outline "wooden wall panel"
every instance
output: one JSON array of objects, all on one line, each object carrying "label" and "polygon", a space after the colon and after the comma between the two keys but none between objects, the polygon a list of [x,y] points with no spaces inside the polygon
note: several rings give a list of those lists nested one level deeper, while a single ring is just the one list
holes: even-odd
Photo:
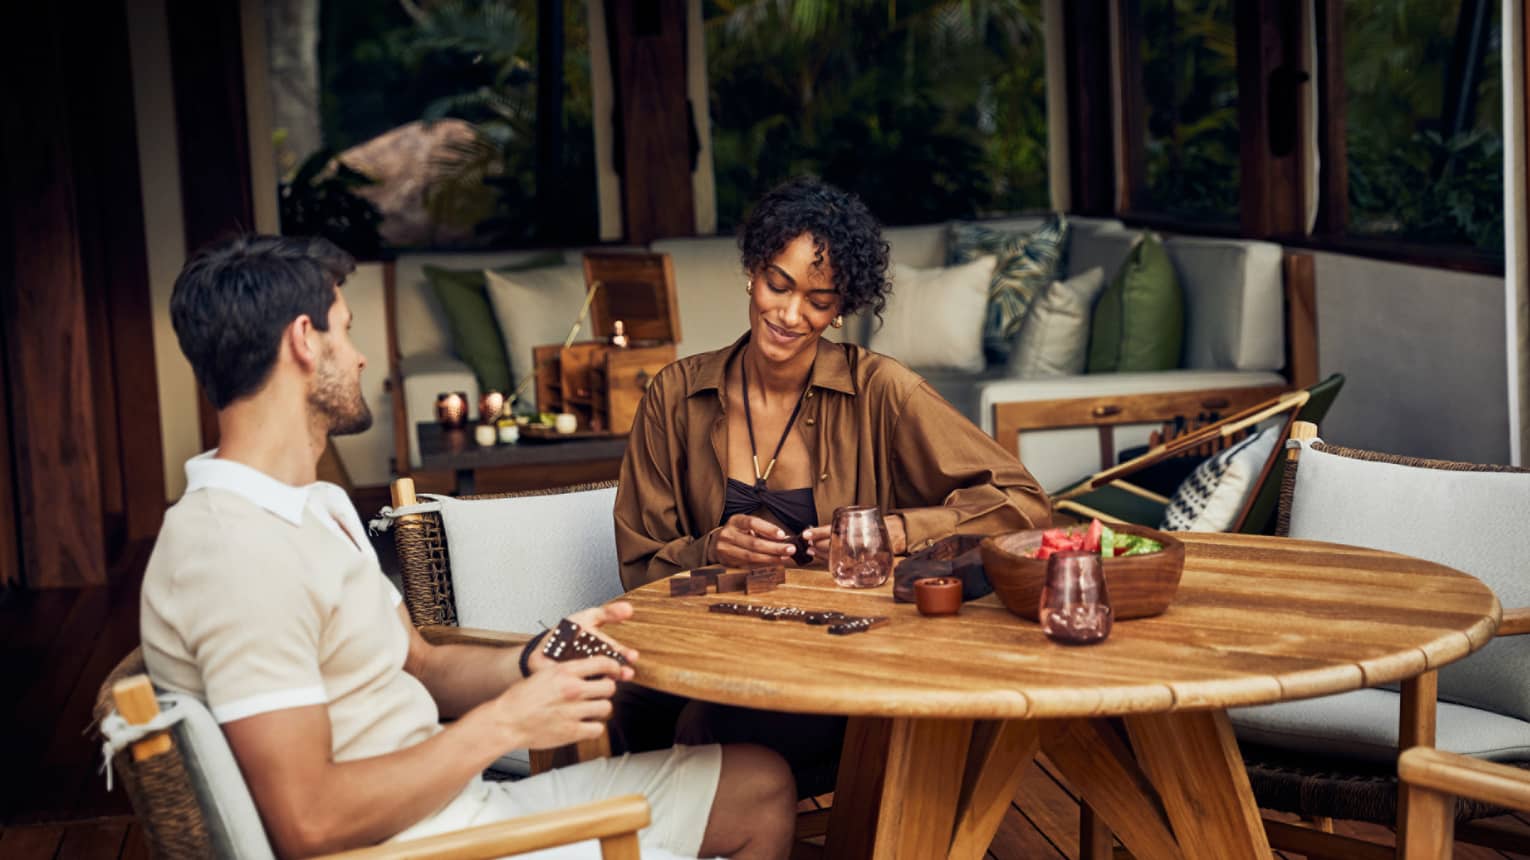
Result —
[{"label": "wooden wall panel", "polygon": [[642,245],[660,238],[693,235],[695,220],[690,158],[692,142],[686,95],[686,0],[617,0],[606,4],[608,26],[618,117],[616,125],[620,141],[617,169],[622,178],[626,242]]},{"label": "wooden wall panel", "polygon": [[66,101],[64,38],[67,8],[56,4],[22,4],[12,9],[0,41],[11,81],[25,84],[10,86],[0,143],[10,227],[10,270],[3,286],[3,316],[19,528],[26,581],[35,588],[105,584],[106,564],[97,453],[95,395],[85,308],[87,299],[82,270]]},{"label": "wooden wall panel", "polygon": [[[163,517],[165,494],[160,416],[153,345],[152,295],[150,290],[125,6],[107,4],[96,12],[98,25],[73,35],[80,60],[68,64],[72,131],[83,270],[92,319],[91,336],[98,414],[97,422],[104,507],[123,540],[134,541],[155,537]],[[103,126],[114,130],[110,136],[98,133]]]}]

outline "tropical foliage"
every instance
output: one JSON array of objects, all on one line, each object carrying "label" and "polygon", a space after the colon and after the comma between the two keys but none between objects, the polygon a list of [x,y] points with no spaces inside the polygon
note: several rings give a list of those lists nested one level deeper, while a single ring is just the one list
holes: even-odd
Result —
[{"label": "tropical foliage", "polygon": [[437,225],[473,227],[477,244],[498,246],[593,238],[596,228],[591,92],[584,0],[564,0],[563,142],[561,163],[541,173],[557,185],[559,205],[554,212],[540,211],[535,202],[539,172],[536,162],[536,0],[398,0],[397,4],[363,0],[325,0],[321,43],[325,139],[341,149],[413,120],[464,119],[474,124],[475,138],[451,146],[432,163],[433,180],[426,199],[429,215]]},{"label": "tropical foliage", "polygon": [[1491,18],[1478,54],[1469,60],[1476,82],[1466,90],[1467,121],[1462,129],[1449,134],[1444,120],[1460,93],[1447,93],[1447,75],[1456,41],[1461,0],[1374,0],[1346,3],[1344,40],[1351,231],[1435,243],[1466,244],[1487,250],[1503,249],[1503,189],[1499,3],[1489,2]]},{"label": "tropical foliage", "polygon": [[[1448,134],[1443,124],[1454,95],[1446,92],[1451,57],[1456,45],[1461,0],[1352,0],[1344,4],[1345,115],[1351,233],[1500,250],[1503,242],[1501,92],[1498,4],[1492,2],[1488,33],[1471,62],[1475,83],[1467,90],[1468,120],[1464,128]],[[1239,206],[1239,143],[1234,5],[1230,0],[1141,0],[1143,80],[1147,124],[1144,143],[1145,181],[1137,207],[1197,221],[1237,221]]]},{"label": "tropical foliage", "polygon": [[1146,117],[1144,148],[1144,184],[1135,208],[1164,212],[1193,221],[1237,221],[1239,214],[1239,131],[1237,121],[1237,85],[1234,11],[1231,0],[1144,0],[1140,3],[1142,30],[1140,49],[1143,64],[1142,83]]},{"label": "tropical foliage", "polygon": [[898,225],[1047,206],[1045,68],[1039,0],[709,0],[704,3],[713,152],[720,229],[733,227],[758,195],[789,176],[811,172],[860,194],[881,220]]}]

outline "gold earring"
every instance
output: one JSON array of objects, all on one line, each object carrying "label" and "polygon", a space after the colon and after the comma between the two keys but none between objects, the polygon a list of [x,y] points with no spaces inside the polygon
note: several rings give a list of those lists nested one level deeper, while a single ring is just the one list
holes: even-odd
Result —
[{"label": "gold earring", "polygon": [[746,294],[752,295],[752,280],[746,280]]},{"label": "gold earring", "polygon": [[830,324],[833,328],[838,329],[843,327],[844,320],[842,315],[836,315],[833,319]]}]

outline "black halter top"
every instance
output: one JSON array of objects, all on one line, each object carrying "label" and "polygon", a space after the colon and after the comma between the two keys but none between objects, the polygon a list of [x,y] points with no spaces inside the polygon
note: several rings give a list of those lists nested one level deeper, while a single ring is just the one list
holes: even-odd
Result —
[{"label": "black halter top", "polygon": [[767,487],[766,481],[802,408],[806,387],[795,406],[768,465],[761,474],[753,431],[751,409],[749,404],[747,371],[741,358],[740,367],[745,415],[757,478],[756,483],[751,485],[730,477],[726,484],[724,509],[721,518],[720,525],[736,514],[751,514],[763,508],[771,513],[792,537],[799,539],[802,531],[816,525],[816,509],[811,486],[785,490],[773,490]]}]

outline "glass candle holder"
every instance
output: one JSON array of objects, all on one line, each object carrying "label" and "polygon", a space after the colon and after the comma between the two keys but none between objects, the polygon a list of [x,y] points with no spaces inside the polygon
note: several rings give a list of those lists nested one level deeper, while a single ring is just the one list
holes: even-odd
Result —
[{"label": "glass candle holder", "polygon": [[1061,551],[1053,554],[1048,560],[1045,583],[1040,599],[1038,614],[1043,633],[1053,640],[1066,644],[1088,644],[1104,640],[1111,633],[1113,619],[1100,556],[1096,553],[1084,551]]},{"label": "glass candle holder", "polygon": [[886,582],[892,570],[892,555],[890,538],[884,522],[876,506],[853,506],[838,508],[834,514],[830,532],[829,570],[837,585],[856,588],[870,588],[879,586]]},{"label": "glass candle holder", "polygon": [[438,422],[444,427],[450,429],[462,428],[465,424],[467,418],[468,404],[465,392],[443,392],[438,394],[436,401],[436,411]]}]

